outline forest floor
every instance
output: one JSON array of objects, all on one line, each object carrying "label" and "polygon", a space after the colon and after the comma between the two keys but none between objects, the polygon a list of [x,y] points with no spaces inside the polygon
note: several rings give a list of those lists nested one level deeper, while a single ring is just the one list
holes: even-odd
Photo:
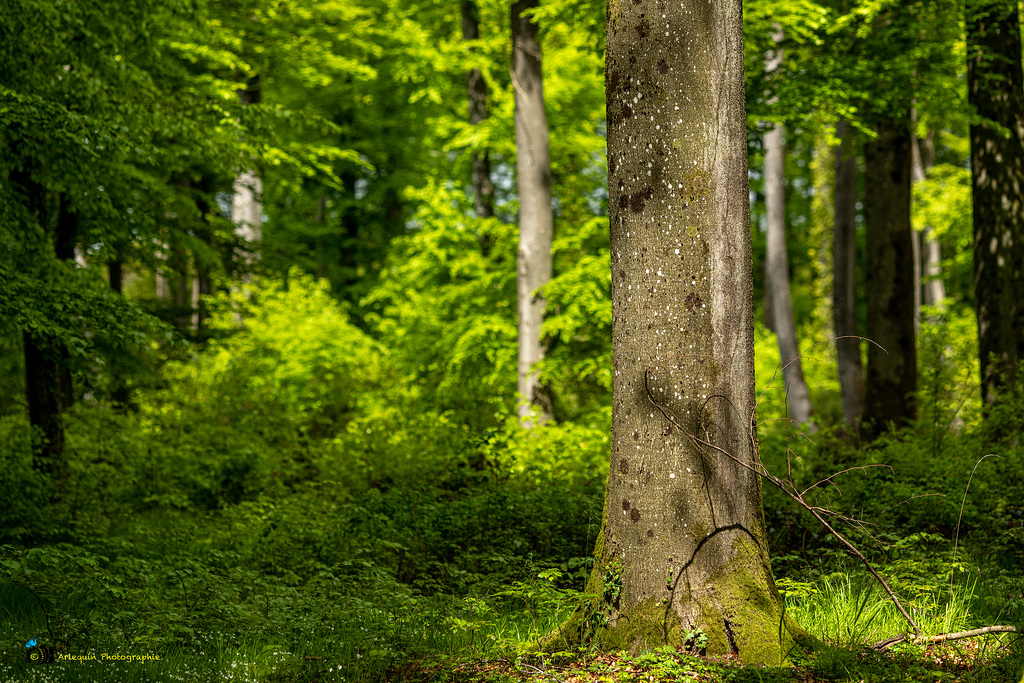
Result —
[{"label": "forest floor", "polygon": [[407,664],[393,671],[388,679],[396,683],[416,683],[430,681],[457,683],[509,683],[513,682],[558,683],[643,683],[657,681],[715,683],[733,682],[740,683],[814,683],[822,681],[858,681],[862,683],[879,683],[917,681],[960,683],[1018,683],[1021,653],[1014,653],[1011,641],[1007,639],[1006,644],[992,648],[974,641],[936,645],[925,648],[908,646],[888,652],[826,648],[812,655],[797,657],[796,666],[744,666],[733,658],[699,656],[663,648],[632,656],[626,653],[565,653],[549,657],[524,656],[465,661],[435,658]]}]

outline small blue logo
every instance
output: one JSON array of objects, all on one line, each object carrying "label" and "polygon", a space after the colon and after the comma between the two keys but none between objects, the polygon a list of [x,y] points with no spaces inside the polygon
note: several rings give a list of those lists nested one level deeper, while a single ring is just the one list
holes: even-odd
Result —
[{"label": "small blue logo", "polygon": [[27,648],[31,648],[36,646],[37,644],[37,638],[33,638],[26,642],[25,647]]}]

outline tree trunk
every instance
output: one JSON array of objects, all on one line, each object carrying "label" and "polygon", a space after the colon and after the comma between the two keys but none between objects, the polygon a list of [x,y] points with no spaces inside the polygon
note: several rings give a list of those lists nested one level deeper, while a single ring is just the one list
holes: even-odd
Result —
[{"label": "tree trunk", "polygon": [[754,424],[753,315],[740,0],[709,4],[694,0],[669,6],[645,0],[609,4],[607,44],[607,92],[614,361],[611,467],[605,513],[590,590],[602,595],[607,625],[595,633],[607,645],[639,649],[664,644],[697,646],[698,632],[705,635],[708,654],[735,654],[744,662],[780,663],[791,641],[768,558],[759,478],[721,453],[752,465],[759,462]]},{"label": "tree trunk", "polygon": [[189,255],[184,246],[176,243],[171,245],[167,266],[169,273],[169,281],[170,297],[174,323],[178,330],[184,333],[190,329],[192,321],[192,290],[190,278]]},{"label": "tree trunk", "polygon": [[[472,178],[474,189],[474,210],[479,217],[493,217],[493,196],[494,188],[491,178],[490,162],[488,153],[473,151],[472,156]],[[480,69],[474,68],[468,72],[467,79],[469,106],[469,120],[471,125],[477,125],[488,117],[487,104],[488,89]],[[463,40],[472,41],[479,39],[479,10],[474,0],[462,0],[461,5]]]},{"label": "tree trunk", "polygon": [[359,280],[359,260],[357,252],[359,244],[359,229],[361,221],[357,191],[358,175],[351,171],[343,171],[340,175],[343,191],[340,209],[340,234],[339,277],[342,287],[349,288]]},{"label": "tree trunk", "polygon": [[65,389],[61,376],[62,360],[66,361],[66,354],[60,349],[49,348],[28,331],[23,333],[23,343],[26,378],[26,393],[30,423],[33,428],[33,468],[39,472],[61,480],[66,472],[63,412],[68,400],[63,396]]},{"label": "tree trunk", "polygon": [[123,294],[123,263],[119,260],[108,262],[108,276],[110,289],[118,294]]},{"label": "tree trunk", "polygon": [[975,299],[978,322],[982,399],[987,409],[1020,395],[1024,389],[1019,366],[1024,359],[1024,152],[1024,80],[1021,63],[1021,36],[1017,0],[969,0],[967,4],[968,80],[969,101],[981,119],[998,124],[1000,130],[986,122],[971,124],[970,130],[973,202]]},{"label": "tree trunk", "polygon": [[875,343],[869,345],[864,418],[871,436],[878,436],[891,421],[897,428],[908,424],[915,416],[915,392],[917,386],[913,266],[913,246],[910,214],[911,196],[911,165],[910,132],[905,125],[909,118],[909,109],[903,124],[890,120],[883,121],[876,126],[877,138],[865,144],[866,179],[865,216],[867,227],[867,281],[868,303],[867,337]]},{"label": "tree trunk", "polygon": [[853,139],[846,121],[841,119],[837,125],[836,135],[842,142],[835,152],[835,197],[833,259],[833,310],[837,358],[844,417],[847,424],[856,425],[862,416],[864,399],[864,383],[855,295],[857,167]]},{"label": "tree trunk", "polygon": [[[233,186],[232,207],[232,220],[235,226],[235,233],[240,241],[240,257],[246,266],[251,267],[259,258],[258,246],[262,238],[262,182],[258,175],[250,169],[243,169],[236,175]],[[259,104],[261,100],[261,88],[259,74],[247,79],[246,87],[236,91],[242,105]]]},{"label": "tree trunk", "polygon": [[[775,125],[764,137],[764,156],[765,207],[767,216],[766,255],[766,290],[771,292],[772,320],[777,338],[790,417],[797,426],[808,423],[813,412],[808,389],[803,375],[790,291],[788,259],[786,249],[785,154],[782,125]],[[778,48],[768,64],[768,72],[774,71],[781,65],[782,50]],[[776,45],[781,39],[781,32],[776,38]]]},{"label": "tree trunk", "polygon": [[523,16],[523,12],[538,6],[540,0],[520,0],[512,5],[513,67],[512,73],[515,92],[515,118],[518,186],[520,202],[520,229],[517,265],[518,333],[519,339],[518,367],[519,417],[525,426],[532,426],[534,410],[539,422],[543,423],[552,417],[552,402],[549,390],[540,381],[535,366],[544,356],[541,332],[546,301],[538,290],[551,279],[552,267],[551,249],[553,232],[548,130],[544,102],[540,47],[537,38],[538,28],[530,16]]},{"label": "tree trunk", "polygon": [[[945,298],[945,290],[940,268],[941,256],[940,244],[934,237],[934,229],[930,226],[925,226],[921,231],[920,236],[922,267],[922,295],[921,300],[924,305],[932,306],[941,304]],[[914,170],[913,182],[921,182],[926,179],[927,171],[934,163],[935,154],[934,147],[934,129],[929,129],[924,139],[913,138]]]},{"label": "tree trunk", "polygon": [[[65,451],[64,412],[74,404],[74,392],[67,348],[62,344],[37,333],[26,330],[23,334],[23,348],[25,364],[26,392],[30,423],[33,429],[33,469],[53,478],[57,485],[67,477]],[[64,193],[59,197],[56,227],[53,236],[54,255],[63,262],[74,261],[77,239],[78,217],[71,209],[68,197]],[[29,188],[31,192],[42,193],[42,188],[32,183]],[[39,215],[40,222],[45,222],[45,216]]]}]

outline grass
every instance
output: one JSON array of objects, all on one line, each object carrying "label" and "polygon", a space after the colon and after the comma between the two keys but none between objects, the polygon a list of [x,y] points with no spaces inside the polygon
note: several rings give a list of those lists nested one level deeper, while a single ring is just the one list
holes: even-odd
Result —
[{"label": "grass", "polygon": [[[905,622],[873,582],[861,574],[838,571],[814,581],[780,580],[788,612],[823,644],[816,653],[795,653],[793,667],[747,667],[727,658],[698,657],[664,648],[633,655],[585,650],[540,657],[525,654],[524,645],[556,627],[572,610],[579,595],[556,589],[549,575],[530,582],[518,582],[487,598],[443,598],[417,601],[404,612],[385,615],[379,623],[392,623],[389,638],[374,636],[372,622],[358,619],[357,611],[344,623],[326,624],[306,642],[287,644],[269,642],[260,633],[238,639],[207,634],[197,635],[188,646],[146,647],[145,643],[125,644],[109,637],[81,651],[59,653],[95,659],[75,660],[66,657],[52,664],[30,665],[26,659],[25,639],[35,636],[45,641],[46,625],[37,606],[10,587],[0,589],[0,683],[213,682],[235,681],[252,683],[418,681],[629,683],[644,681],[754,682],[873,681],[879,683],[918,681],[961,683],[1017,683],[1024,664],[1024,649],[1012,634],[926,647],[903,644],[886,653],[871,652],[864,645],[906,631]],[[971,612],[977,605],[998,604],[998,595],[978,595],[978,581],[917,590],[906,603],[927,635],[992,623],[992,615]],[[160,656],[158,661],[132,662],[112,657],[134,655]]]}]

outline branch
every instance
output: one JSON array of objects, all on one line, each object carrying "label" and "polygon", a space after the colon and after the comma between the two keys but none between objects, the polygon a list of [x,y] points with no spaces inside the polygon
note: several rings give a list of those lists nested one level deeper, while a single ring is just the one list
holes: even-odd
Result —
[{"label": "branch", "polygon": [[880,641],[870,646],[876,650],[884,650],[900,642],[907,640],[916,644],[941,643],[947,641],[970,638],[988,634],[1001,633],[1021,633],[1018,628],[1008,625],[993,625],[966,631],[928,636],[908,637],[904,635],[897,636]]},{"label": "branch", "polygon": [[[887,593],[895,606],[913,630],[916,637],[921,637],[921,631],[919,627],[903,606],[901,602],[889,585],[875,569],[867,558],[849,541],[824,520],[815,507],[807,503],[801,494],[796,492],[795,484],[792,480],[785,482],[770,473],[761,463],[758,469],[715,444],[701,439],[687,430],[673,412],[656,401],[648,383],[648,371],[645,371],[644,376],[646,392],[649,400],[669,422],[674,425],[696,445],[714,449],[745,469],[760,476],[778,488],[785,494],[812,514],[819,522],[853,554],[858,557]],[[746,423],[753,424],[753,418]]]}]

